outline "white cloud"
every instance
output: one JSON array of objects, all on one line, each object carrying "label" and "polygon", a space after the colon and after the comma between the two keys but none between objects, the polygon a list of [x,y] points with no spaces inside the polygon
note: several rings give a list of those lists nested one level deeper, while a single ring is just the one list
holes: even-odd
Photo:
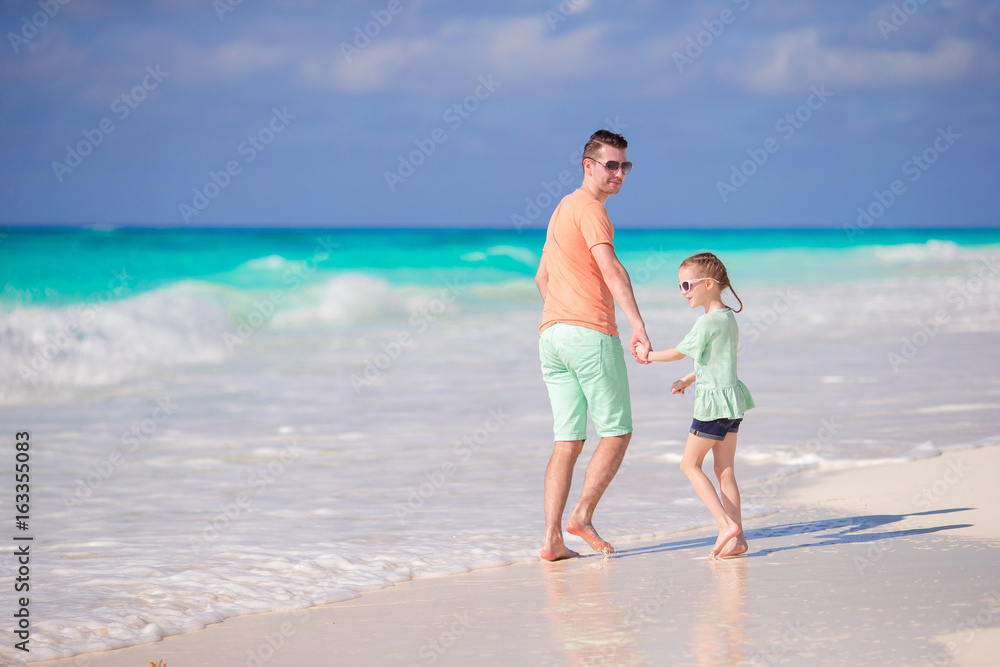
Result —
[{"label": "white cloud", "polygon": [[846,46],[829,46],[822,44],[817,29],[804,29],[752,42],[740,59],[728,58],[719,64],[716,71],[721,79],[755,93],[770,95],[800,91],[812,85],[826,84],[835,89],[895,89],[913,86],[936,85],[964,78],[973,72],[976,50],[971,42],[953,37],[946,37],[931,51],[877,49]]},{"label": "white cloud", "polygon": [[214,70],[213,74],[219,78],[243,77],[274,70],[288,64],[295,56],[294,50],[288,46],[263,44],[249,39],[244,39],[220,45],[211,51],[205,61],[205,66]]},{"label": "white cloud", "polygon": [[605,28],[598,26],[585,26],[575,29],[563,23],[553,31],[542,14],[502,19],[456,19],[446,22],[433,32],[409,36],[375,36],[368,45],[344,55],[341,43],[323,55],[304,57],[298,69],[306,84],[325,90],[353,93],[388,91],[418,92],[457,85],[467,86],[468,80],[491,73],[504,80],[521,84],[560,84],[609,74],[610,67],[601,43]]}]

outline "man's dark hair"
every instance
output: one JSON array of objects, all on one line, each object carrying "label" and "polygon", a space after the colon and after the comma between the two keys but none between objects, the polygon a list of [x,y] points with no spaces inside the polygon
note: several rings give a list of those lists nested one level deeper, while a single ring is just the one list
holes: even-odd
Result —
[{"label": "man's dark hair", "polygon": [[623,150],[627,148],[627,141],[622,135],[611,132],[607,130],[602,129],[592,134],[584,148],[583,159],[589,158],[596,159],[600,152],[603,145],[606,145]]}]

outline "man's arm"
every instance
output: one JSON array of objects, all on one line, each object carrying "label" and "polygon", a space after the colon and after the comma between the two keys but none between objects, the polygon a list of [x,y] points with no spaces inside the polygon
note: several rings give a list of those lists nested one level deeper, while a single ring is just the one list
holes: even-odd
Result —
[{"label": "man's arm", "polygon": [[[637,343],[641,343],[647,352],[652,347],[645,330],[644,322],[640,314],[633,292],[631,282],[626,270],[618,259],[612,246],[606,243],[600,243],[592,248],[591,251],[602,273],[604,280],[611,292],[614,299],[625,315],[629,322],[633,332],[630,341],[629,349],[631,353],[635,354]],[[636,358],[643,363],[648,363],[645,354]]]},{"label": "man's arm", "polygon": [[549,276],[547,268],[547,259],[545,254],[543,251],[540,262],[535,278],[535,282],[544,301],[547,295],[547,285],[549,280]]}]

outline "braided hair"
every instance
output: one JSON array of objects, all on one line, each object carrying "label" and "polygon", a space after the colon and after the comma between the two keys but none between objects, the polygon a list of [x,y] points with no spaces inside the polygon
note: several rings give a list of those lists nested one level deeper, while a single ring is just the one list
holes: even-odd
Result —
[{"label": "braided hair", "polygon": [[696,272],[699,278],[711,278],[719,284],[721,290],[730,289],[740,305],[740,309],[732,311],[737,313],[742,311],[743,307],[742,301],[732,286],[725,266],[717,256],[709,252],[704,252],[690,256],[681,263],[680,268],[689,268]]}]

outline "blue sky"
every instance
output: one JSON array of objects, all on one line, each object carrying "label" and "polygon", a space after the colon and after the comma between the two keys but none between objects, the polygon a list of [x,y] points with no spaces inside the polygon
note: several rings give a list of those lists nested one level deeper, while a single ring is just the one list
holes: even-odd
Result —
[{"label": "blue sky", "polygon": [[0,224],[134,224],[163,226],[544,227],[557,198],[580,184],[579,152],[592,131],[604,127],[624,133],[635,168],[608,206],[617,227],[943,227],[998,226],[1000,162],[1000,2],[991,1],[766,1],[670,2],[591,0],[462,3],[409,0],[252,2],[248,0],[3,0],[3,39],[0,49],[2,180]]}]

